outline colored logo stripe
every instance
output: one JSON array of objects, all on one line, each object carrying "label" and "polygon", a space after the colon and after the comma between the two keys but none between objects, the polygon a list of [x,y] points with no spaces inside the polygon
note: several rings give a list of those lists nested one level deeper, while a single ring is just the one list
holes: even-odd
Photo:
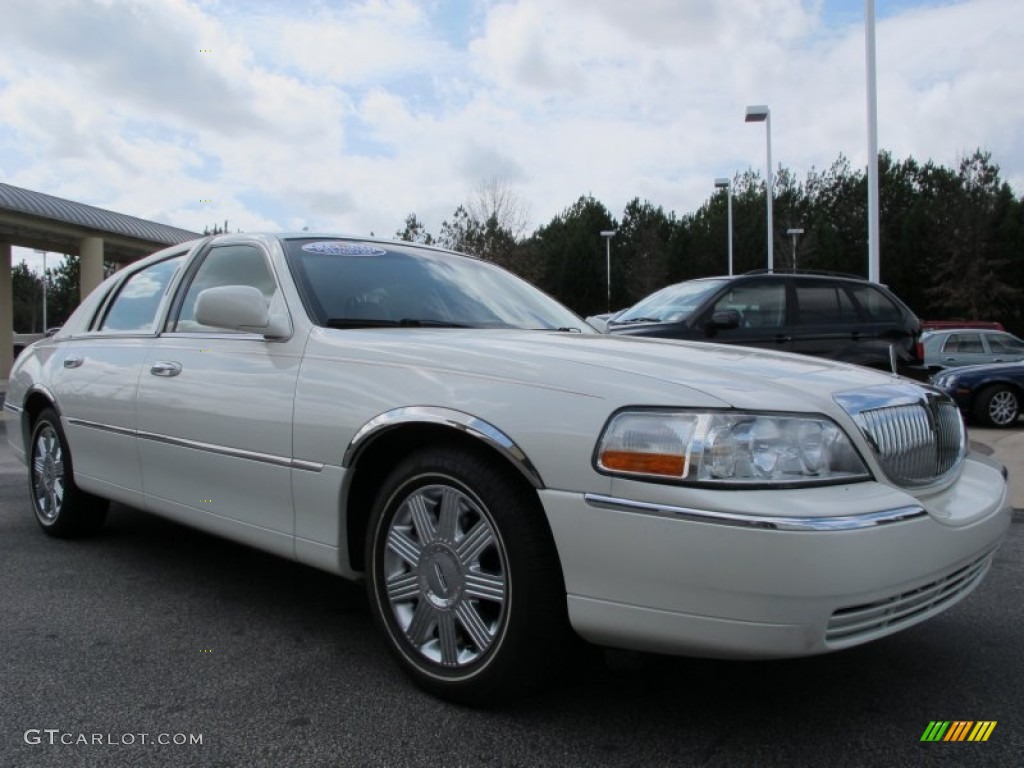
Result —
[{"label": "colored logo stripe", "polygon": [[949,721],[931,721],[922,736],[920,741],[940,741],[950,725]]},{"label": "colored logo stripe", "polygon": [[957,742],[967,741],[978,742],[988,741],[998,721],[930,721],[921,737],[921,742],[936,742],[940,741]]}]

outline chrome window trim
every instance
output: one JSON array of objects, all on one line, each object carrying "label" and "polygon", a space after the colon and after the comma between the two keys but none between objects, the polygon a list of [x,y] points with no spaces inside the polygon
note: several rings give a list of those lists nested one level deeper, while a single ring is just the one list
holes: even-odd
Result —
[{"label": "chrome window trim", "polygon": [[766,530],[818,532],[857,530],[868,529],[927,516],[927,512],[920,506],[912,505],[858,515],[825,517],[775,516],[702,510],[671,505],[645,502],[608,496],[601,494],[586,493],[584,497],[585,502],[594,507],[634,513],[641,513],[705,523],[752,528]]},{"label": "chrome window trim", "polygon": [[386,430],[405,424],[431,424],[454,428],[482,441],[510,460],[514,465],[537,490],[545,487],[539,473],[521,448],[506,434],[489,423],[466,413],[442,407],[424,406],[400,407],[386,412],[370,420],[357,431],[346,449],[341,466],[347,469],[354,464],[363,450],[371,443],[374,436]]},{"label": "chrome window trim", "polygon": [[111,425],[74,418],[70,418],[66,421],[71,425],[89,428],[112,433],[190,449],[278,466],[320,473],[324,467],[322,463],[257,452],[226,446],[196,441]]}]

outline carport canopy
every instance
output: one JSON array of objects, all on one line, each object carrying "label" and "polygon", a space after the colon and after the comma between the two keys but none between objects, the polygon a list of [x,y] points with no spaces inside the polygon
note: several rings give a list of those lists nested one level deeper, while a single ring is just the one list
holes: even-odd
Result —
[{"label": "carport canopy", "polygon": [[104,260],[127,264],[162,248],[202,237],[198,233],[6,184],[0,182],[0,381],[8,377],[13,361],[12,245],[50,252],[80,255],[80,296],[84,297],[102,282]]}]

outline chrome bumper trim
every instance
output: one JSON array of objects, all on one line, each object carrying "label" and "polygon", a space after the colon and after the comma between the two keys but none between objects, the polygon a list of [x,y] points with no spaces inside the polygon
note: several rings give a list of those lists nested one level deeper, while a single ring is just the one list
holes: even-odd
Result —
[{"label": "chrome bumper trim", "polygon": [[708,523],[769,530],[792,531],[840,531],[865,529],[914,519],[928,515],[922,507],[913,505],[859,515],[828,517],[805,517],[753,515],[687,508],[618,498],[597,494],[584,494],[584,500],[591,506],[619,511],[643,513]]},{"label": "chrome bumper trim", "polygon": [[78,419],[69,418],[69,424],[151,441],[221,455],[264,463],[272,465],[320,473],[324,467],[323,463],[309,461],[245,450],[228,446],[212,444],[137,430]]},{"label": "chrome bumper trim", "polygon": [[3,404],[3,410],[16,414],[21,414],[24,410],[22,408],[16,405],[5,400]]}]

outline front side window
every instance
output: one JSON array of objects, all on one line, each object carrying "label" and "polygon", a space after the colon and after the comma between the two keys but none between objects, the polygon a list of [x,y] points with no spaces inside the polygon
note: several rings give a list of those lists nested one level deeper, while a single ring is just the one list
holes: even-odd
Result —
[{"label": "front side window", "polygon": [[987,337],[992,352],[998,354],[1024,354],[1024,341],[1021,340],[1009,334],[992,334]]},{"label": "front side window", "polygon": [[99,330],[107,332],[140,332],[147,333],[155,331],[157,315],[162,299],[173,276],[184,260],[184,254],[151,265],[129,276],[122,285],[100,324]]},{"label": "front side window", "polygon": [[774,281],[740,285],[730,290],[715,303],[713,311],[735,310],[739,313],[740,321],[739,327],[743,329],[774,329],[783,327],[786,321],[785,286],[781,281]]},{"label": "front side window", "polygon": [[254,245],[229,245],[213,247],[203,260],[192,280],[185,295],[174,328],[175,332],[209,332],[224,333],[233,332],[225,329],[209,327],[198,323],[195,318],[195,304],[200,292],[209,288],[236,285],[251,286],[261,291],[270,307],[280,297],[276,282],[261,250]]}]

